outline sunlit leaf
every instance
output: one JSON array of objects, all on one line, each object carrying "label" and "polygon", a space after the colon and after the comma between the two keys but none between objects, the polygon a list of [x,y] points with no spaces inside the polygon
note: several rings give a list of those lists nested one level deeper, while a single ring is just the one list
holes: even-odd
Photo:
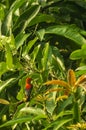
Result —
[{"label": "sunlit leaf", "polygon": [[13,69],[13,58],[11,50],[9,46],[9,44],[4,45],[6,46],[6,64],[8,69]]},{"label": "sunlit leaf", "polygon": [[43,51],[43,55],[42,62],[43,70],[47,69],[48,65],[48,60],[52,59],[51,58],[51,53],[52,55],[51,51],[51,47],[50,47],[48,42],[47,44],[46,42],[45,47]]},{"label": "sunlit leaf", "polygon": [[10,105],[8,104],[10,104],[9,101],[8,101],[4,99],[1,99],[0,97],[0,104]]},{"label": "sunlit leaf", "polygon": [[86,57],[86,55],[83,55],[83,52],[79,49],[80,50],[76,50],[71,53],[70,58],[70,59],[75,60],[81,59],[85,57]]},{"label": "sunlit leaf", "polygon": [[7,69],[6,62],[1,62],[0,65],[0,76],[7,71]]},{"label": "sunlit leaf", "polygon": [[22,100],[25,96],[25,84],[26,76],[23,77],[23,78],[19,80],[19,86],[21,86],[20,90],[17,95],[17,99],[20,100]]},{"label": "sunlit leaf", "polygon": [[3,20],[5,15],[4,12],[5,14],[3,6],[0,5],[0,20]]},{"label": "sunlit leaf", "polygon": [[81,129],[85,130],[86,128],[86,123],[76,123],[78,124],[71,125],[67,127],[69,130],[72,129]]},{"label": "sunlit leaf", "polygon": [[74,60],[83,59],[84,58],[85,60],[86,56],[86,44],[85,44],[83,45],[82,45],[81,49],[76,50],[71,53],[70,58],[70,59]]},{"label": "sunlit leaf", "polygon": [[78,102],[74,102],[73,109],[73,123],[75,124],[79,122],[80,122],[80,107]]},{"label": "sunlit leaf", "polygon": [[24,115],[24,113],[37,115],[44,115],[46,117],[45,113],[42,109],[38,108],[28,107],[24,108],[23,107],[20,111],[21,115],[23,113]]}]

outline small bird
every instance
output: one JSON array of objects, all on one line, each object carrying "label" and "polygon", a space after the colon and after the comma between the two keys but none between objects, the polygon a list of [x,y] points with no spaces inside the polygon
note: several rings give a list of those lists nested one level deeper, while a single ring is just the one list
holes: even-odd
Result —
[{"label": "small bird", "polygon": [[25,91],[25,95],[26,101],[30,101],[30,96],[33,86],[31,83],[32,78],[31,80],[31,78],[26,78]]},{"label": "small bird", "polygon": [[16,103],[18,104],[15,106],[17,106],[25,102],[30,101],[30,96],[33,86],[31,83],[32,78],[31,80],[31,78],[26,78],[25,89],[25,98],[22,98],[24,99]]}]

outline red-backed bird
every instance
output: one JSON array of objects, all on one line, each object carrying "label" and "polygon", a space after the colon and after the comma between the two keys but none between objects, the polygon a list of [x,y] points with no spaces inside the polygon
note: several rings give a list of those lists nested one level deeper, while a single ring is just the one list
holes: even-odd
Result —
[{"label": "red-backed bird", "polygon": [[32,83],[31,85],[31,81],[32,79],[31,78],[27,78],[26,81],[25,87],[25,91],[26,101],[30,101],[30,97],[31,91],[33,87]]}]

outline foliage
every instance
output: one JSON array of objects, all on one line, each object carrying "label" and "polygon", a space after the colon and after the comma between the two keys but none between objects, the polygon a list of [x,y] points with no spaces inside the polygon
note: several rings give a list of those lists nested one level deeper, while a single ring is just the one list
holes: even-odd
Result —
[{"label": "foliage", "polygon": [[[76,129],[74,130],[82,129],[86,129],[86,102],[86,89],[85,85],[86,81],[86,66],[85,62],[86,34],[86,0],[79,1],[71,0],[26,0],[1,0],[0,3],[0,111],[0,126],[1,130],[6,129],[6,130],[10,129],[15,130],[19,129],[32,130],[51,130],[49,129],[57,130],[61,130]],[[32,78],[33,89],[31,93],[31,98],[30,102],[24,102],[25,94],[25,81],[28,76]],[[20,104],[21,100],[23,102]]]}]

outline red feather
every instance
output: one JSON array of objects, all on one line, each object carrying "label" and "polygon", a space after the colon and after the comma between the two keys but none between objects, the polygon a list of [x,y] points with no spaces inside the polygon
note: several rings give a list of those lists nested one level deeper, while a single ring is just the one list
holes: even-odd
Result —
[{"label": "red feather", "polygon": [[25,87],[27,90],[31,88],[32,87],[31,82],[31,78],[27,78],[26,80],[26,84]]},{"label": "red feather", "polygon": [[29,89],[33,86],[30,84],[26,83],[25,88],[27,89]]}]

